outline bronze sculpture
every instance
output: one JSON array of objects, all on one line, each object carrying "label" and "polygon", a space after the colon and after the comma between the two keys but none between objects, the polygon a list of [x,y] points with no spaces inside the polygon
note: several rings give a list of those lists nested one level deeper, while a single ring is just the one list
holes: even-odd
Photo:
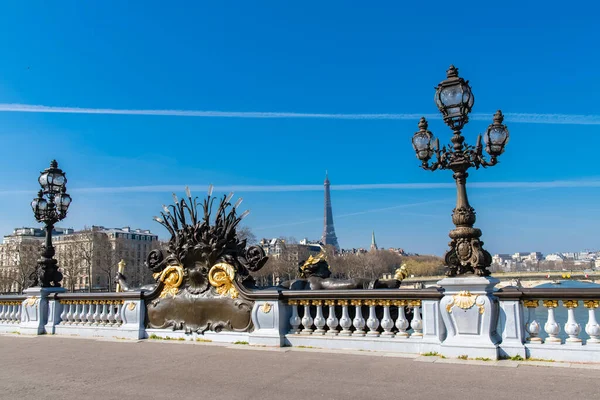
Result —
[{"label": "bronze sculpture", "polygon": [[[251,326],[250,312],[253,303],[239,296],[239,286],[249,289],[255,288],[254,280],[249,273],[259,271],[267,261],[263,249],[257,246],[246,247],[246,241],[237,239],[236,228],[249,211],[237,215],[237,209],[241,203],[241,197],[233,206],[230,202],[233,192],[221,199],[212,223],[213,196],[211,186],[207,197],[202,204],[203,216],[199,215],[199,203],[186,187],[187,199],[179,199],[173,194],[175,205],[163,206],[162,218],[154,217],[156,221],[163,225],[171,235],[166,252],[159,250],[154,250],[148,254],[146,263],[157,283],[144,287],[147,304],[147,325],[152,328],[162,328],[171,327],[175,330],[183,329],[188,332],[218,331],[222,330],[247,331]],[[124,276],[119,273],[116,279],[124,290],[129,290]]]},{"label": "bronze sculpture", "polygon": [[[323,248],[318,256],[310,258],[299,266],[299,279],[292,280],[275,287],[257,287],[251,273],[259,271],[269,259],[260,246],[247,246],[246,240],[238,240],[236,228],[249,211],[237,214],[241,198],[234,205],[230,203],[234,193],[222,197],[213,219],[212,212],[214,199],[211,185],[206,199],[200,204],[186,188],[187,199],[179,199],[173,194],[175,205],[164,206],[160,217],[153,217],[172,234],[166,250],[153,250],[148,254],[146,265],[152,272],[156,283],[135,289],[128,288],[126,279],[121,270],[117,272],[116,281],[124,291],[141,290],[146,303],[146,325],[151,328],[164,328],[171,327],[175,330],[203,333],[208,330],[217,331],[225,330],[248,331],[252,329],[251,312],[254,303],[249,293],[261,290],[276,292],[283,290],[363,289],[398,288],[407,274],[405,267],[397,269],[395,279],[371,280],[354,278],[350,279],[333,279]],[[203,215],[198,214],[201,204]]]},{"label": "bronze sculpture", "polygon": [[331,278],[331,270],[326,258],[324,249],[321,246],[321,253],[314,257],[311,255],[305,262],[300,263],[298,271],[299,278],[292,280],[283,282],[280,286],[283,288],[293,290],[333,290],[364,289],[398,288],[405,277],[406,267],[404,266],[397,270],[394,279],[380,279],[370,280],[361,278],[339,279]]}]

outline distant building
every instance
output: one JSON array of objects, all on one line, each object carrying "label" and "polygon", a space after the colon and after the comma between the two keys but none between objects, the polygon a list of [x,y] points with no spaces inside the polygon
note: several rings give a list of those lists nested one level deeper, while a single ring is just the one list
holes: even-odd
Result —
[{"label": "distant building", "polygon": [[306,260],[311,255],[315,255],[321,253],[321,247],[319,242],[309,240],[305,238],[298,243],[286,243],[285,239],[278,238],[268,239],[264,238],[260,240],[259,244],[263,249],[266,255],[275,258],[283,258],[289,261],[298,261],[298,262]]},{"label": "distant building", "polygon": [[535,262],[539,261],[543,259],[543,256],[541,252],[517,252],[512,255],[512,257],[513,261],[518,262]]},{"label": "distant building", "polygon": [[[41,255],[41,247],[45,238],[45,230],[39,228],[25,227],[14,229],[12,234],[4,236],[2,244],[0,244],[0,292],[9,293],[21,292],[26,284],[29,280],[29,275],[35,270],[37,262]],[[73,229],[56,227],[53,231],[53,235],[54,240],[61,235],[73,232]]]},{"label": "distant building", "polygon": [[149,281],[150,272],[145,266],[145,262],[148,252],[158,247],[158,237],[149,230],[133,229],[129,227],[117,228],[108,228],[101,226],[92,226],[91,228],[73,232],[59,236],[54,241],[58,263],[64,275],[64,286],[68,289],[78,291],[87,290],[98,291],[111,291],[114,287],[113,281],[117,265],[122,258],[126,263],[125,274],[130,284],[134,287]]},{"label": "distant building", "polygon": [[370,248],[371,251],[375,251],[378,250],[378,246],[377,246],[375,238],[374,231],[372,231],[372,236]]},{"label": "distant building", "polygon": [[558,253],[551,253],[553,254],[549,254],[545,257],[545,261],[558,262],[563,262],[564,258],[565,258],[562,254]]},{"label": "distant building", "polygon": [[328,174],[326,172],[326,177],[324,183],[324,224],[323,233],[321,241],[324,245],[334,246],[332,247],[337,251],[341,250],[340,249],[334,226],[332,209],[330,191],[330,182],[328,178]]},{"label": "distant building", "polygon": [[388,251],[395,253],[399,255],[405,256],[408,255],[404,250],[405,249],[399,248],[389,248]]}]

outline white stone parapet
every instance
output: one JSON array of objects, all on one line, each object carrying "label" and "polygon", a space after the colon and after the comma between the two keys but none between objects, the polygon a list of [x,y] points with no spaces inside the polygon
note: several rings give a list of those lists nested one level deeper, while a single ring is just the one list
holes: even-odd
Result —
[{"label": "white stone parapet", "polygon": [[600,289],[532,289],[511,287],[497,290],[495,278],[470,277],[444,278],[437,289],[374,289],[370,290],[254,291],[247,300],[253,302],[251,328],[244,332],[206,332],[198,334],[168,329],[148,329],[145,325],[145,306],[142,292],[106,293],[67,293],[61,288],[29,288],[23,295],[0,296],[0,333],[47,334],[139,339],[148,338],[226,342],[239,342],[263,346],[299,346],[334,349],[350,349],[418,354],[431,353],[450,357],[485,358],[493,359],[513,357],[575,362],[600,362],[600,327],[597,314],[600,298]]}]

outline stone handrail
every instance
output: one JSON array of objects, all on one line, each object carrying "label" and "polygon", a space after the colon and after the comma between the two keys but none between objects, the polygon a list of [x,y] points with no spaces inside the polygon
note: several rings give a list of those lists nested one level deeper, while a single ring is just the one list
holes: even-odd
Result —
[{"label": "stone handrail", "polygon": [[0,332],[7,332],[14,331],[16,326],[20,323],[21,312],[22,306],[22,302],[26,300],[27,296],[21,295],[2,295],[0,298]]}]

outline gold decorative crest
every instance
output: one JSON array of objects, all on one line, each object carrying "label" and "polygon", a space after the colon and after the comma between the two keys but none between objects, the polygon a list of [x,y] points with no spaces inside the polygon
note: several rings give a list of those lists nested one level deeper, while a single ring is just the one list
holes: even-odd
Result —
[{"label": "gold decorative crest", "polygon": [[225,263],[217,263],[211,267],[208,275],[209,283],[216,288],[217,293],[223,296],[228,296],[233,299],[237,298],[239,294],[233,283],[235,278],[235,270],[232,265]]},{"label": "gold decorative crest", "polygon": [[36,305],[39,300],[37,297],[33,296],[34,297],[30,297],[25,300],[26,305],[30,307]]},{"label": "gold decorative crest", "polygon": [[573,309],[578,307],[578,301],[576,300],[563,300],[563,305],[568,309]]},{"label": "gold decorative crest", "polygon": [[164,283],[164,287],[159,296],[161,298],[168,296],[166,295],[174,296],[177,294],[179,286],[182,284],[184,276],[183,268],[179,265],[169,265],[164,270],[159,273],[154,274],[155,279]]},{"label": "gold decorative crest", "polygon": [[[457,293],[456,295],[452,296],[450,303],[446,307],[447,312],[451,313],[454,305],[464,310],[469,309],[475,305],[478,296],[471,294],[469,290],[465,290]],[[479,306],[480,313],[483,313],[483,306]]]},{"label": "gold decorative crest", "polygon": [[539,305],[539,300],[524,300],[523,303],[526,308],[537,308]]},{"label": "gold decorative crest", "polygon": [[600,304],[600,302],[597,300],[587,300],[583,302],[585,308],[592,309],[598,308]]},{"label": "gold decorative crest", "polygon": [[421,300],[409,300],[408,303],[409,306],[414,307],[421,307],[422,303],[421,304]]},{"label": "gold decorative crest", "polygon": [[558,306],[558,301],[556,300],[544,300],[543,303],[544,306],[548,308],[557,308]]},{"label": "gold decorative crest", "polygon": [[266,314],[270,312],[272,308],[271,304],[267,302],[265,302],[262,306],[261,308],[262,312]]},{"label": "gold decorative crest", "polygon": [[129,310],[133,311],[136,307],[136,303],[134,302],[130,302],[127,307]]}]

